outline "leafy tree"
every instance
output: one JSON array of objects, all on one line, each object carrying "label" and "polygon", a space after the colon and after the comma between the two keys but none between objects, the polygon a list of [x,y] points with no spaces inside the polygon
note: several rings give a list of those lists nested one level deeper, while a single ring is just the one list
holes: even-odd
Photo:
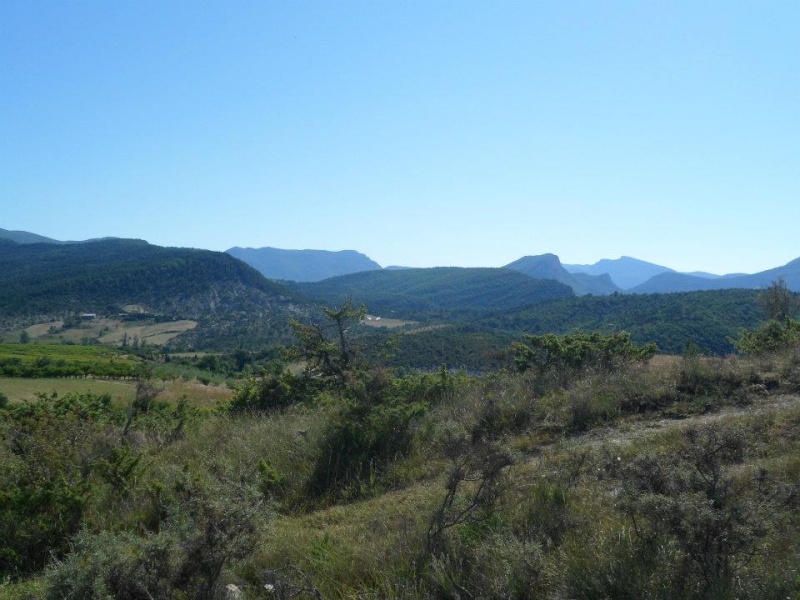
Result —
[{"label": "leafy tree", "polygon": [[734,345],[738,351],[751,356],[757,356],[775,352],[779,352],[800,344],[800,321],[788,318],[782,321],[773,319],[752,330],[743,330]]},{"label": "leafy tree", "polygon": [[797,298],[788,288],[787,284],[783,278],[779,278],[759,294],[757,300],[766,310],[770,318],[779,321],[787,321],[795,315],[800,305]]},{"label": "leafy tree", "polygon": [[258,376],[252,374],[245,378],[237,387],[229,406],[231,411],[256,410],[264,410],[284,408],[297,403],[306,401],[311,399],[317,390],[314,380],[307,377],[298,376],[281,366],[277,366],[270,369],[263,369]]},{"label": "leafy tree", "polygon": [[291,321],[291,326],[297,339],[297,344],[288,351],[288,358],[306,362],[306,373],[310,376],[322,378],[336,387],[342,388],[348,372],[362,367],[363,349],[357,342],[354,336],[354,331],[360,324],[366,313],[366,307],[355,308],[352,301],[348,301],[339,308],[327,308],[323,309],[328,321],[323,323],[303,324],[296,321]]},{"label": "leafy tree", "polygon": [[60,398],[42,395],[34,402],[13,404],[0,411],[0,576],[18,576],[41,569],[52,557],[60,557],[68,551],[71,537],[79,530],[90,495],[90,480],[93,466],[111,452],[113,444],[109,431],[113,429],[113,421],[120,419],[107,395],[71,394]]}]

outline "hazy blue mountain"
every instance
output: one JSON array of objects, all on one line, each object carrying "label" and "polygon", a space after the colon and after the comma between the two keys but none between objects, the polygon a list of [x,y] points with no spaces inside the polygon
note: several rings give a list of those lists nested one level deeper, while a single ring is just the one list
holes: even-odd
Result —
[{"label": "hazy blue mountain", "polygon": [[586,273],[592,275],[601,275],[607,273],[616,285],[625,290],[632,288],[645,282],[653,276],[667,272],[674,272],[673,269],[627,256],[623,256],[617,259],[603,259],[591,265],[574,264],[570,265],[563,265],[566,270],[571,273]]},{"label": "hazy blue mountain", "polygon": [[548,253],[536,256],[525,256],[505,266],[504,268],[515,270],[535,278],[555,280],[571,287],[575,294],[580,295],[592,294],[597,295],[608,295],[621,290],[606,273],[595,275],[584,273],[571,273],[566,270],[556,255]]},{"label": "hazy blue mountain", "polygon": [[[700,271],[695,271],[693,272],[683,273],[692,276],[699,277],[709,279],[717,279],[732,276],[730,275],[721,275]],[[738,275],[743,275],[741,274],[735,274]]]},{"label": "hazy blue mountain", "polygon": [[364,255],[353,250],[346,250],[337,252],[321,250],[287,250],[268,247],[258,248],[247,248],[233,247],[226,252],[254,268],[270,279],[304,282],[320,281],[328,278],[362,271],[379,270],[381,266]]},{"label": "hazy blue mountain", "polygon": [[740,288],[751,289],[758,289],[766,287],[779,278],[783,278],[790,290],[800,293],[800,257],[780,267],[749,275],[728,275],[713,279],[677,273],[665,273],[655,276],[646,282],[629,290],[635,293],[652,293],[675,292]]},{"label": "hazy blue mountain", "polygon": [[20,244],[43,243],[58,244],[65,243],[60,241],[49,238],[36,234],[24,231],[13,231],[0,228],[0,239],[8,239]]}]

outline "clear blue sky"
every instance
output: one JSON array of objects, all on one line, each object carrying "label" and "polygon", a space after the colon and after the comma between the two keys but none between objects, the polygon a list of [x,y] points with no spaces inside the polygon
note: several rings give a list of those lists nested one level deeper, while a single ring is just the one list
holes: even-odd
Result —
[{"label": "clear blue sky", "polygon": [[754,272],[800,257],[800,2],[680,1],[338,1],[61,1],[5,0],[0,3],[0,227],[67,239],[113,236],[142,238],[156,244],[224,250],[232,246],[359,250],[385,266],[500,266],[523,256],[552,252],[569,264],[628,255],[687,271]]}]

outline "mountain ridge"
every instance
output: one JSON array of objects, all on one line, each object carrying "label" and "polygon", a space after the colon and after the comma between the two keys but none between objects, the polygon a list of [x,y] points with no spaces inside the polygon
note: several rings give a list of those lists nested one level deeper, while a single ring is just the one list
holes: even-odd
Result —
[{"label": "mountain ridge", "polygon": [[325,250],[289,250],[269,247],[255,248],[232,247],[225,252],[256,269],[269,279],[302,282],[319,281],[332,277],[357,272],[382,269],[380,265],[365,255],[354,250],[329,251]]},{"label": "mountain ridge", "polygon": [[592,294],[597,295],[607,295],[623,291],[612,280],[608,274],[604,273],[595,275],[584,273],[569,273],[561,263],[559,257],[550,253],[534,256],[525,256],[504,266],[503,268],[514,270],[535,278],[555,280],[568,286],[578,295]]},{"label": "mountain ridge", "polygon": [[[733,273],[722,275],[703,272],[681,273],[671,268],[624,255],[617,259],[602,259],[593,264],[561,264],[557,255],[548,253],[536,256],[525,256],[505,266],[537,278],[543,277],[569,285],[576,294],[608,295],[617,292],[644,293],[663,293],[738,288],[750,289],[764,287],[782,276],[791,290],[800,292],[800,276],[792,265],[800,258],[778,267],[751,274]],[[225,252],[258,270],[266,277],[273,280],[306,282],[317,281],[346,274],[374,270],[399,270],[407,267],[388,266],[384,269],[366,255],[354,250],[333,251],[323,250],[287,250],[269,247],[257,248],[233,247]],[[116,238],[99,238],[80,242],[55,240],[31,232],[0,229],[0,239],[23,244],[80,244]]]}]

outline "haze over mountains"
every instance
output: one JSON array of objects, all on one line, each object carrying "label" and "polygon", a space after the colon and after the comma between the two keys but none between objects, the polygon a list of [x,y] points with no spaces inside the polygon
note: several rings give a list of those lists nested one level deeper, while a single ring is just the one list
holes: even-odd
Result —
[{"label": "haze over mountains", "polygon": [[361,253],[351,250],[346,250],[335,252],[320,250],[289,250],[266,247],[254,249],[235,247],[227,250],[226,252],[255,268],[267,278],[300,282],[320,281],[331,277],[364,271],[381,269],[380,265]]},{"label": "haze over mountains", "polygon": [[[622,292],[643,293],[663,293],[737,288],[756,289],[762,288],[782,277],[791,290],[800,292],[800,259],[759,273],[719,275],[707,273],[680,273],[668,267],[625,256],[615,259],[603,259],[593,264],[562,264],[555,254],[544,254],[536,256],[526,256],[504,266],[534,278],[554,280],[569,286],[576,295],[605,295]],[[226,252],[254,268],[268,279],[301,282],[317,282],[333,277],[368,271],[398,270],[398,267],[383,267],[367,256],[354,250],[335,251],[317,250],[287,250],[268,247],[258,248],[233,247]],[[0,238],[23,244],[37,243],[60,244],[77,243],[56,240],[28,232],[0,229]]]}]

